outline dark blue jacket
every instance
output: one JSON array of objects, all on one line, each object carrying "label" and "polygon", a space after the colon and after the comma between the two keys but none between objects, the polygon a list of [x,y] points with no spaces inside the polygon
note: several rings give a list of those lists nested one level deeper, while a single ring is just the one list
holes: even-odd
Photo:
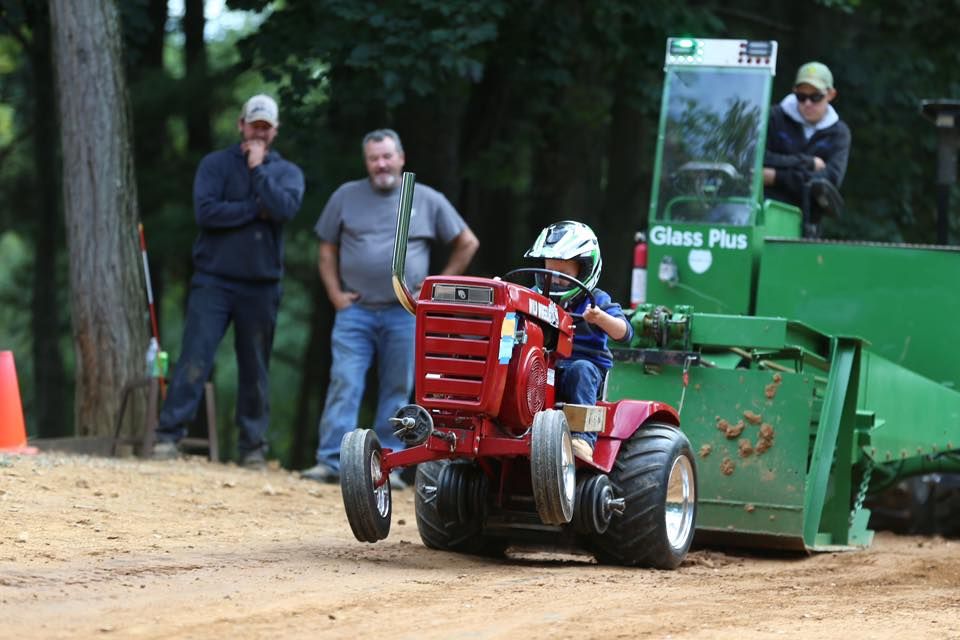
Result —
[{"label": "dark blue jacket", "polygon": [[196,273],[194,281],[210,280],[209,276],[254,284],[279,281],[283,274],[284,252],[282,226],[296,214],[301,205],[304,191],[304,179],[301,170],[274,151],[270,151],[260,166],[250,171],[240,145],[213,152],[204,157],[197,170],[194,185],[194,209],[200,232],[193,247],[193,260]]},{"label": "dark blue jacket", "polygon": [[[802,125],[788,116],[779,104],[771,108],[767,138],[764,166],[776,168],[775,184],[765,189],[765,197],[801,206],[803,186],[813,177],[825,177],[839,190],[846,172],[851,142],[850,128],[841,120],[826,128],[815,131],[808,141],[805,136]],[[815,155],[824,160],[826,167],[820,172],[814,172],[814,159]]]},{"label": "dark blue jacket", "polygon": [[[601,328],[595,325],[590,325],[591,332],[583,325],[587,322],[582,320],[577,323],[577,328],[574,338],[573,352],[569,360],[587,359],[604,371],[609,370],[613,364],[612,355],[607,346],[608,336]],[[613,301],[609,294],[596,287],[592,292],[598,307],[614,317],[622,319],[627,323],[627,334],[617,342],[629,343],[633,336],[633,329],[629,321],[625,317],[620,304]],[[589,300],[584,296],[573,304],[571,308],[565,309],[569,312],[581,314],[586,310]]]}]

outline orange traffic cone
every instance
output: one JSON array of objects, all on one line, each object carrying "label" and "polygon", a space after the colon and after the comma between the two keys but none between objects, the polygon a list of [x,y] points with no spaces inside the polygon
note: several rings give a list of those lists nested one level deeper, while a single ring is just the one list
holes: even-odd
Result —
[{"label": "orange traffic cone", "polygon": [[33,454],[37,452],[37,448],[27,446],[27,441],[22,406],[13,353],[9,351],[1,351],[0,356],[0,453]]}]

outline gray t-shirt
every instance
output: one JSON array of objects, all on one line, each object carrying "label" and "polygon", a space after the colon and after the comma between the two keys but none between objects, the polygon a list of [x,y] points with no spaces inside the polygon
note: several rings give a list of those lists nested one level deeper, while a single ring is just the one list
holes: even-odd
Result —
[{"label": "gray t-shirt", "polygon": [[[342,184],[331,196],[315,226],[315,232],[321,241],[337,244],[339,248],[339,272],[343,290],[361,293],[360,304],[380,305],[397,301],[391,282],[392,258],[400,191],[399,187],[387,193],[375,190],[367,178]],[[445,244],[450,242],[466,228],[466,224],[445,196],[428,186],[417,184],[414,193],[404,278],[410,290],[417,290],[428,273],[431,241],[438,240]]]}]

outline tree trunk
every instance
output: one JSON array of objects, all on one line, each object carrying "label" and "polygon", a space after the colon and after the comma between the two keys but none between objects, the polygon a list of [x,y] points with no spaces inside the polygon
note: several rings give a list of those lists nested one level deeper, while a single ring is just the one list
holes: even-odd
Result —
[{"label": "tree trunk", "polygon": [[53,72],[50,47],[50,25],[48,7],[42,3],[27,4],[29,26],[33,34],[29,52],[34,99],[33,120],[33,161],[40,201],[37,224],[33,226],[34,258],[31,309],[31,327],[33,338],[34,378],[33,403],[37,433],[41,437],[58,437],[70,434],[70,424],[66,418],[70,403],[50,401],[63,393],[67,386],[63,359],[59,344],[62,313],[58,307],[57,264],[63,229],[59,215],[59,173],[57,169],[58,151]]},{"label": "tree trunk", "polygon": [[[148,324],[144,315],[145,291],[137,247],[137,201],[131,145],[129,105],[123,72],[122,45],[117,6],[112,0],[90,0],[81,4],[66,0],[51,0],[51,25],[60,114],[66,232],[70,269],[70,296],[76,361],[75,430],[78,435],[105,435],[111,433],[124,385],[145,375],[144,351],[148,340]],[[142,407],[135,403],[132,416],[142,415]]]},{"label": "tree trunk", "polygon": [[210,120],[210,83],[207,76],[207,55],[204,38],[205,21],[203,0],[186,0],[183,28],[185,38],[186,84],[190,98],[186,103],[187,112],[186,116],[189,150],[203,154],[208,153],[212,146],[212,134]]}]

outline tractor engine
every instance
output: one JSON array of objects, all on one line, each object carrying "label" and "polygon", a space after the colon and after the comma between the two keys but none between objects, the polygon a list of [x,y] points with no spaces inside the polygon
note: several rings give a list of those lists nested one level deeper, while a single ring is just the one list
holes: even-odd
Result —
[{"label": "tractor engine", "polygon": [[436,423],[462,426],[476,418],[490,419],[511,434],[519,435],[529,428],[536,413],[554,405],[554,365],[558,358],[569,356],[572,350],[573,326],[570,316],[549,299],[522,286],[504,281],[470,277],[433,276],[425,279],[416,307],[416,402],[430,412]]}]

